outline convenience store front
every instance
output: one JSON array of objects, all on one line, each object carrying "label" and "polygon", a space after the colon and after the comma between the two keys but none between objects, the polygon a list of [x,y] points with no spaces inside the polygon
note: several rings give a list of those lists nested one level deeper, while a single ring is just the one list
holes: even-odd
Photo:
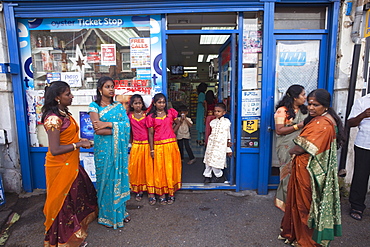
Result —
[{"label": "convenience store front", "polygon": [[[116,82],[116,99],[126,103],[128,96],[134,93],[142,94],[149,103],[155,93],[164,92],[173,103],[179,101],[191,105],[191,92],[201,80],[214,89],[219,101],[226,102],[228,109],[228,117],[233,123],[232,128],[234,157],[228,161],[228,166],[225,170],[227,183],[204,186],[201,181],[194,183],[184,183],[184,189],[232,189],[236,190],[257,189],[259,194],[265,194],[278,183],[278,177],[274,174],[273,121],[274,105],[289,84],[298,83],[297,78],[289,77],[293,71],[312,70],[315,76],[310,76],[311,81],[302,82],[308,88],[323,87],[332,92],[334,80],[334,65],[328,61],[335,57],[338,1],[313,1],[310,11],[297,0],[293,6],[292,1],[276,3],[272,1],[234,1],[225,3],[221,1],[175,1],[171,3],[167,1],[146,2],[142,1],[104,1],[67,1],[62,3],[55,1],[3,1],[10,58],[14,93],[23,184],[24,191],[31,191],[36,188],[45,188],[44,159],[47,148],[47,138],[40,121],[44,86],[54,80],[66,80],[70,85],[74,96],[73,105],[69,107],[73,115],[80,124],[82,137],[91,137],[86,111],[96,92],[96,82],[102,76],[111,76]],[[189,72],[177,74],[169,69],[174,65],[185,65],[192,54],[184,52],[184,60],[174,61],[176,47],[172,47],[170,43],[180,46],[180,40],[186,40],[190,47],[194,43],[191,39],[199,36],[222,37],[222,43],[205,45],[214,48],[215,58],[211,61],[204,60],[196,74]],[[81,150],[81,161],[93,177],[93,150]],[[289,64],[281,61],[281,55],[292,56],[305,53],[308,48],[306,59]],[[304,20],[309,15],[322,16],[316,20]],[[201,16],[203,20],[197,26],[194,21]],[[278,17],[290,13],[293,19]],[[204,47],[196,55],[204,53]]]}]

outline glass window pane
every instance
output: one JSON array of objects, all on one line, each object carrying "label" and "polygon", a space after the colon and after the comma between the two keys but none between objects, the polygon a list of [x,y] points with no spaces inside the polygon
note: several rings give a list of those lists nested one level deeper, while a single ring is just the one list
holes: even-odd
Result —
[{"label": "glass window pane", "polygon": [[312,8],[304,7],[296,7],[276,6],[274,21],[274,28],[277,29],[326,29],[326,24],[327,8],[325,7]]}]

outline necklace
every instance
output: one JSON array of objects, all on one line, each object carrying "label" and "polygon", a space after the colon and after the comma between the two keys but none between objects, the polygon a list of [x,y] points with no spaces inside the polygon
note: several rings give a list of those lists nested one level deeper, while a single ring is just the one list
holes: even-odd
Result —
[{"label": "necklace", "polygon": [[157,111],[157,115],[161,115],[163,112],[164,111],[161,112]]},{"label": "necklace", "polygon": [[325,113],[321,114],[321,116],[325,116],[327,113],[328,112],[323,112]]},{"label": "necklace", "polygon": [[107,106],[111,104],[110,102],[108,103],[107,103],[103,101],[101,101],[101,105],[102,107]]},{"label": "necklace", "polygon": [[65,117],[69,115],[64,111],[59,108],[60,109],[58,109],[60,114]]}]

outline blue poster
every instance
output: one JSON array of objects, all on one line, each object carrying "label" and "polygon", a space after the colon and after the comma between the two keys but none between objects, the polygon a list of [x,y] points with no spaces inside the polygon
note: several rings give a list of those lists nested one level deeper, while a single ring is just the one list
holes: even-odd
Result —
[{"label": "blue poster", "polygon": [[88,113],[86,112],[80,112],[80,137],[82,138],[86,138],[90,140],[93,140],[94,138],[94,131],[90,117]]}]

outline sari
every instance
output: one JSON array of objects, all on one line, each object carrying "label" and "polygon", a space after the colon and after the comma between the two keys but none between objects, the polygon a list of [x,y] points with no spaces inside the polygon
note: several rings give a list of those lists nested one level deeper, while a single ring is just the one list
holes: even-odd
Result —
[{"label": "sari", "polygon": [[337,175],[337,156],[336,133],[336,127],[329,119],[324,116],[317,116],[308,123],[303,129],[300,135],[293,141],[307,152],[297,156],[293,159],[291,175],[288,186],[288,193],[285,213],[282,222],[282,231],[279,237],[286,239],[289,243],[296,242],[301,246],[328,246],[330,242],[336,236],[341,236],[342,232],[339,187]]},{"label": "sari", "polygon": [[201,141],[204,138],[203,135],[205,131],[205,126],[204,119],[205,115],[204,113],[205,109],[204,108],[205,95],[202,91],[198,96],[196,115],[196,124],[197,136],[197,140]]},{"label": "sari", "polygon": [[[291,160],[292,158],[288,151],[296,144],[292,140],[299,135],[300,131],[295,131],[291,133],[284,135],[276,135],[276,148],[277,156],[279,161],[280,169],[280,180],[279,185],[277,189],[275,198],[274,202],[276,207],[277,207],[283,211],[285,211],[285,205],[287,193],[287,188],[289,180],[291,169]],[[287,108],[283,106],[283,107],[278,108],[274,116],[275,122],[277,124],[284,124],[284,127],[292,126],[299,123],[304,120],[307,116],[307,114],[303,114],[300,110],[297,111],[295,118],[288,119],[288,116],[286,112]]]},{"label": "sari", "polygon": [[[87,225],[97,217],[97,210],[96,191],[90,179],[85,171],[79,164],[79,149],[70,152],[53,156],[49,149],[46,155],[46,159],[45,168],[47,195],[44,207],[45,223],[45,231],[46,229],[44,247],[55,246],[69,247],[78,246],[84,241],[87,236]],[[50,114],[45,118],[44,125],[45,129],[53,131],[60,130],[60,145],[68,145],[79,141],[79,128],[75,120],[70,116],[60,117],[54,114]]]},{"label": "sari", "polygon": [[124,219],[130,215],[126,211],[126,201],[130,199],[130,193],[128,171],[128,147],[130,132],[130,126],[126,111],[122,104],[116,101],[112,104],[105,107],[99,106],[96,102],[92,102],[89,107],[89,112],[95,112],[99,114],[99,120],[105,122],[112,122],[112,135],[94,135],[94,158],[96,170],[98,200],[99,210],[98,223],[116,229],[124,226]]}]

